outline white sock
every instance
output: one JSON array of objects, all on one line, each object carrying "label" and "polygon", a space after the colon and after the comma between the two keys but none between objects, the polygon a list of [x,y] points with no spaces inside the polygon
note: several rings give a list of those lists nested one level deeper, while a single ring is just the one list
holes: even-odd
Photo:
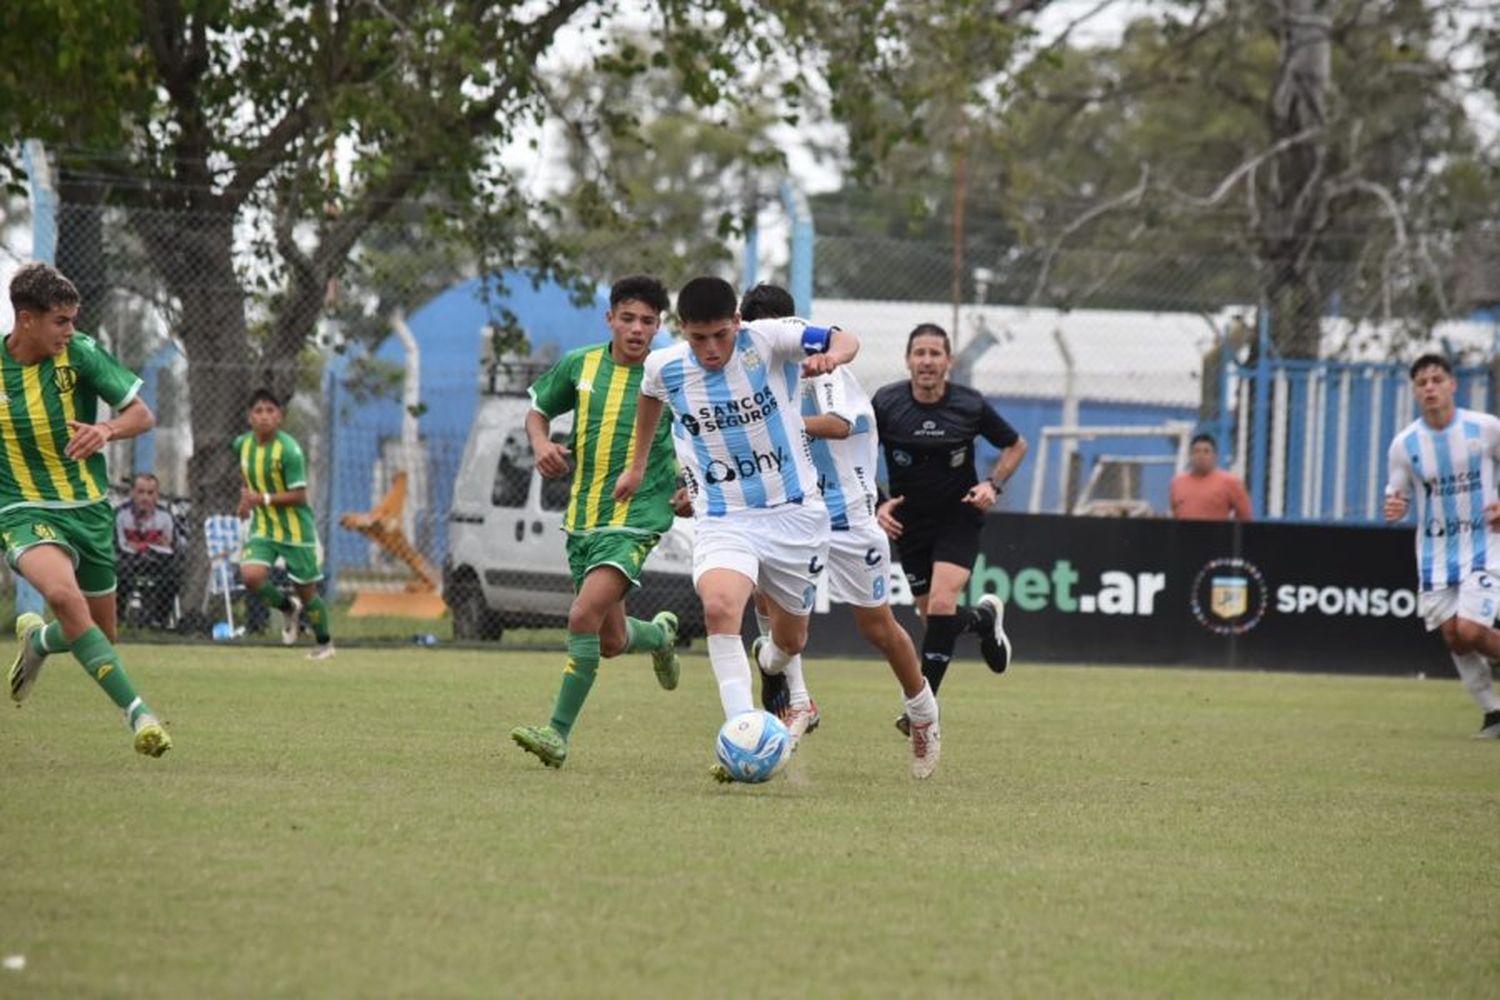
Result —
[{"label": "white sock", "polygon": [[759,635],[765,638],[769,638],[771,633],[771,620],[769,614],[761,612],[757,607],[755,614]]},{"label": "white sock", "polygon": [[785,672],[788,682],[789,704],[794,707],[808,707],[811,701],[804,677],[802,656],[798,654],[788,658],[785,667]]},{"label": "white sock", "polygon": [[767,672],[773,674],[785,674],[788,683],[789,703],[794,706],[806,706],[811,704],[802,668],[802,656],[788,654],[769,639],[761,645],[760,656],[760,666]]},{"label": "white sock", "polygon": [[707,637],[708,652],[712,668],[718,682],[722,708],[727,719],[754,709],[752,694],[750,666],[740,636],[733,634],[714,634]]},{"label": "white sock", "polygon": [[1500,710],[1500,696],[1496,695],[1493,686],[1492,671],[1488,660],[1476,651],[1463,654],[1450,654],[1466,690],[1485,713]]},{"label": "white sock", "polygon": [[938,721],[939,711],[937,702],[929,684],[924,680],[923,689],[916,695],[903,701],[910,721],[918,723],[929,723]]}]

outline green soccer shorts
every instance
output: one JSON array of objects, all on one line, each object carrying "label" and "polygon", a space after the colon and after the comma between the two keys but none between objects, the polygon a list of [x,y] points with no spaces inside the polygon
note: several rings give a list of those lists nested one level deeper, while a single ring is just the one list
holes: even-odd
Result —
[{"label": "green soccer shorts", "polygon": [[275,542],[267,538],[255,536],[248,540],[242,553],[241,565],[257,565],[274,566],[278,558],[283,559],[288,577],[296,584],[308,584],[320,581],[323,577],[315,545],[297,545]]},{"label": "green soccer shorts", "polygon": [[103,596],[114,592],[117,586],[114,511],[108,502],[101,501],[81,507],[65,508],[19,507],[0,513],[0,536],[9,566],[19,573],[18,559],[27,551],[39,545],[52,544],[63,548],[71,558],[80,590],[88,597]]},{"label": "green soccer shorts", "polygon": [[646,559],[659,540],[659,535],[614,531],[596,531],[588,533],[569,536],[566,546],[574,593],[578,593],[588,572],[602,566],[610,566],[619,570],[629,581],[632,587],[640,587],[640,576]]}]

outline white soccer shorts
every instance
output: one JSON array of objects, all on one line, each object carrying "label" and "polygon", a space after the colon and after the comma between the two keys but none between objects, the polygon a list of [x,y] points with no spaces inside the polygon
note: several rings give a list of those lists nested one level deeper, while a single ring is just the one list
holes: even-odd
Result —
[{"label": "white soccer shorts", "polygon": [[889,598],[891,566],[889,538],[874,520],[850,525],[849,530],[831,530],[828,560],[828,597],[832,602],[861,607],[878,607],[887,603]]},{"label": "white soccer shorts", "polygon": [[695,522],[693,561],[693,579],[695,588],[703,573],[711,569],[730,569],[747,577],[782,608],[794,615],[808,615],[814,606],[818,575],[823,572],[828,560],[829,532],[827,514],[821,503],[786,504],[772,508],[733,511],[721,517],[702,517]]},{"label": "white soccer shorts", "polygon": [[1500,579],[1484,571],[1476,571],[1469,574],[1459,585],[1421,593],[1419,597],[1419,610],[1429,631],[1437,630],[1447,619],[1457,617],[1489,627],[1494,625],[1497,611],[1500,607]]}]

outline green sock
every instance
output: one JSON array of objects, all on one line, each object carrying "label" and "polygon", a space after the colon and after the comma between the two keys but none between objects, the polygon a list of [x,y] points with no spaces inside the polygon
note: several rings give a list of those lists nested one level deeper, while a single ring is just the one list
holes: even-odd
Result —
[{"label": "green sock", "polygon": [[316,640],[319,644],[326,644],[332,640],[328,628],[329,613],[326,604],[320,595],[315,595],[306,604],[304,610],[304,616],[313,629]]},{"label": "green sock", "polygon": [[655,623],[627,617],[626,621],[628,637],[625,652],[656,652],[666,647],[666,636],[663,629]]},{"label": "green sock", "polygon": [[568,661],[558,693],[550,725],[566,740],[569,736],[572,728],[594,682],[600,655],[599,637],[595,634],[568,634]]},{"label": "green sock", "polygon": [[139,714],[151,712],[149,708],[137,695],[116,650],[97,626],[92,626],[71,645],[75,657],[117,706],[127,713],[127,721],[133,726]]},{"label": "green sock", "polygon": [[53,653],[67,652],[72,646],[65,637],[60,621],[54,620],[32,634],[31,641],[33,651],[45,655]]},{"label": "green sock", "polygon": [[285,610],[289,603],[280,589],[268,579],[254,592],[263,603],[276,610]]}]

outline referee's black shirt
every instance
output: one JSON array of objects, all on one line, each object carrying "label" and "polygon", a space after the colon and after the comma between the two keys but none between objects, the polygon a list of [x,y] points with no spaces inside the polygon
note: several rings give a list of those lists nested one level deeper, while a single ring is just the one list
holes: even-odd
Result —
[{"label": "referee's black shirt", "polygon": [[1020,436],[976,390],[962,385],[948,384],[942,397],[932,404],[914,400],[909,379],[883,386],[872,399],[880,442],[885,454],[890,496],[905,496],[904,511],[932,512],[958,503],[976,483],[974,440],[979,435],[1000,449],[1009,448]]}]

